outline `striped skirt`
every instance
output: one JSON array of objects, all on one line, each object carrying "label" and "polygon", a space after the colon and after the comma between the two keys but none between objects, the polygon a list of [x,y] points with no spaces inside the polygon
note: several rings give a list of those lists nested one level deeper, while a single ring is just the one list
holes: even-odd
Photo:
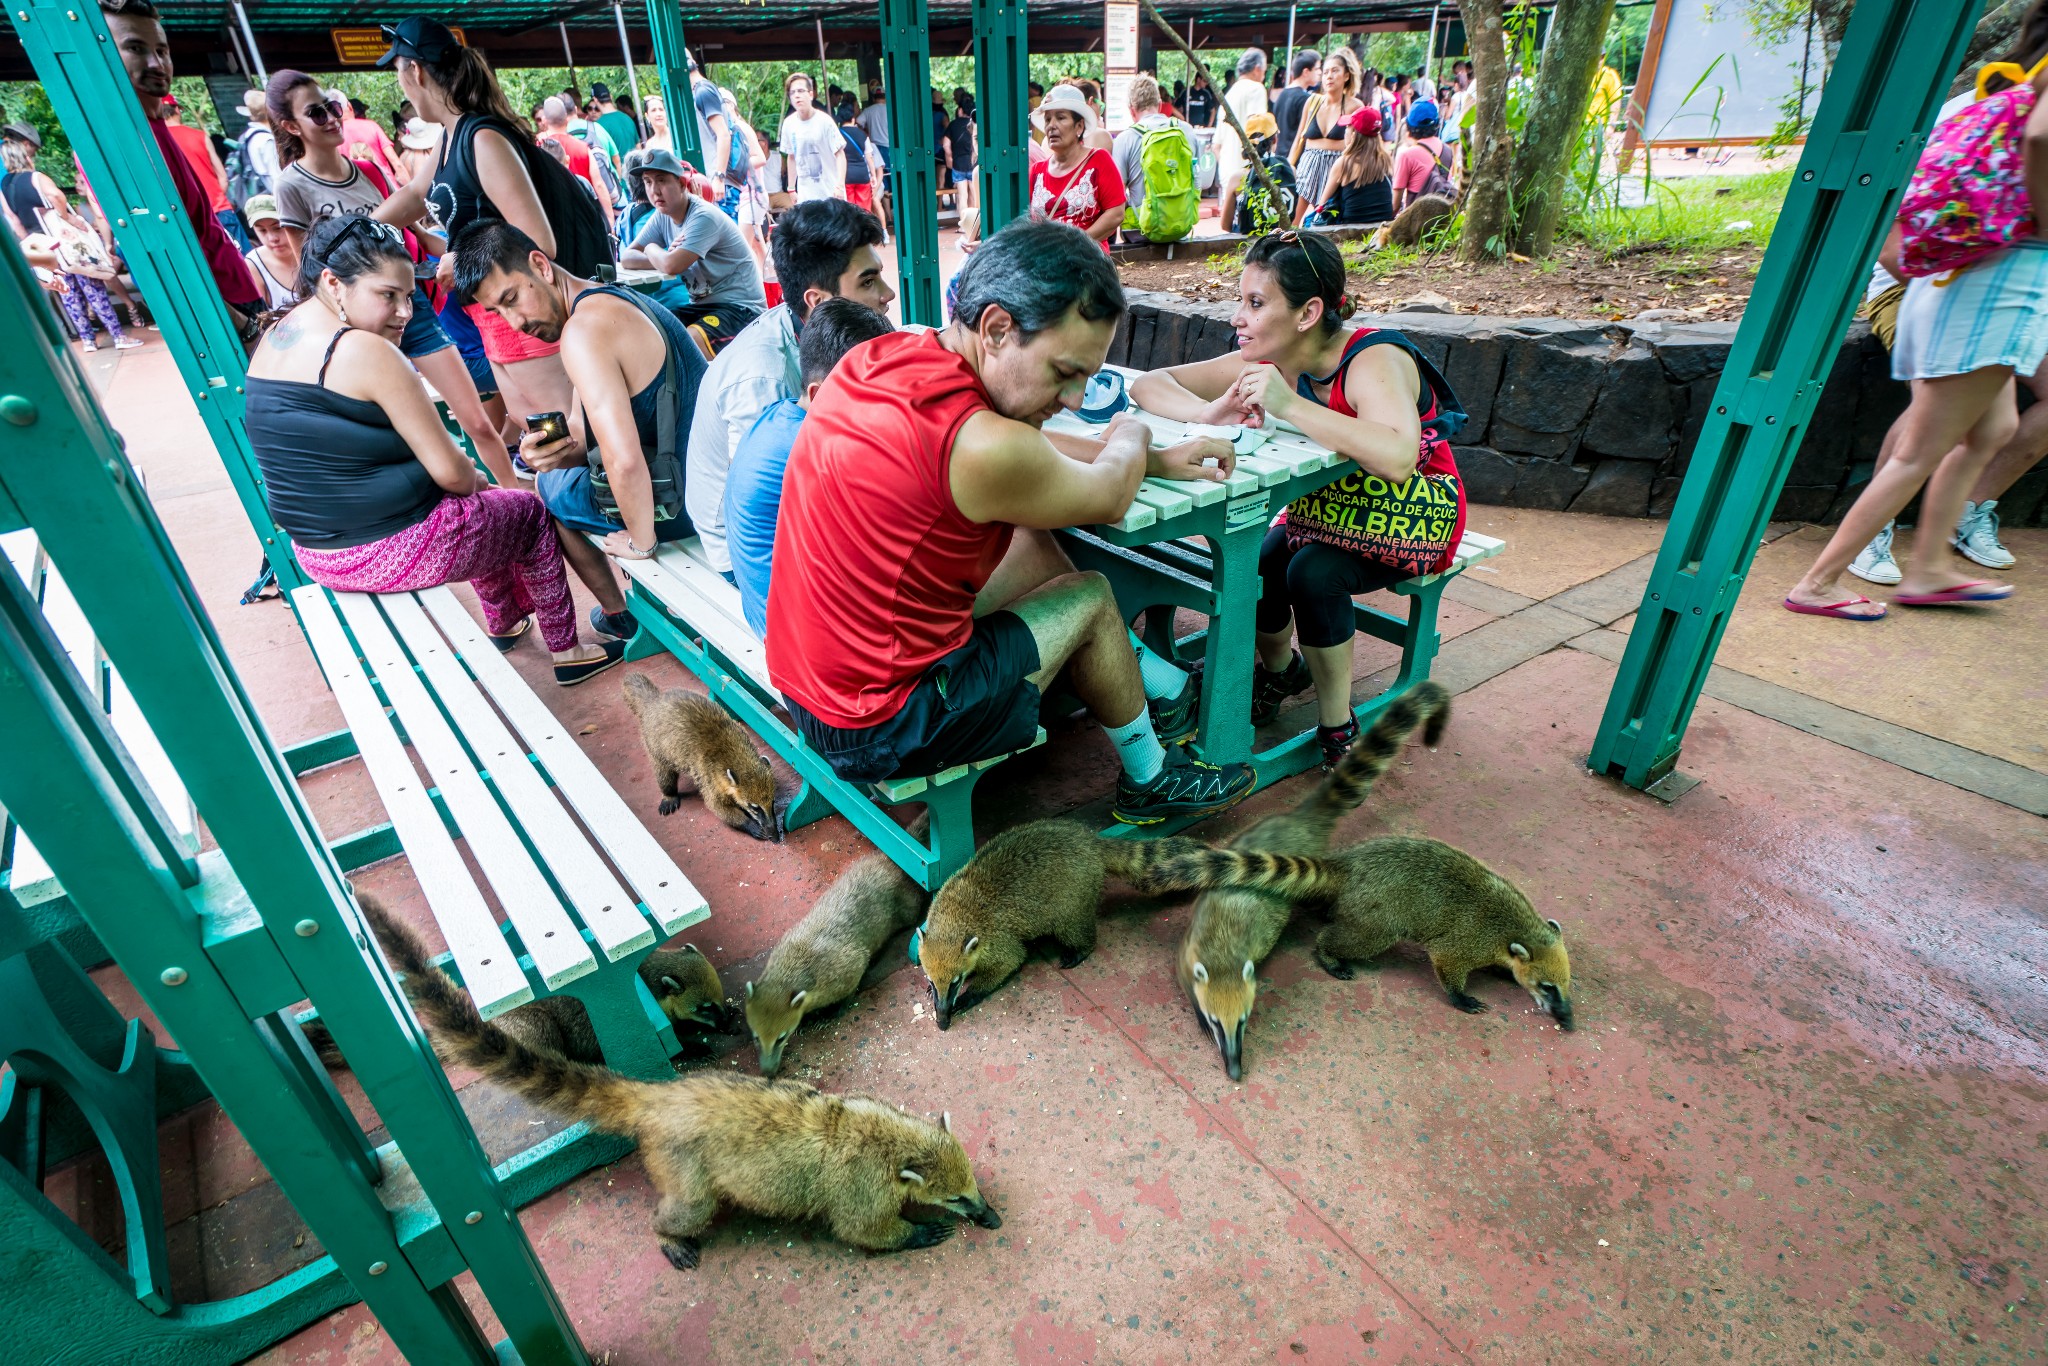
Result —
[{"label": "striped skirt", "polygon": [[1895,379],[1919,380],[1964,374],[1991,366],[2006,366],[2021,375],[2032,375],[2048,356],[2048,242],[2028,239],[1960,271],[1910,280],[1898,310],[1892,360]]},{"label": "striped skirt", "polygon": [[1295,168],[1297,202],[1313,207],[1320,202],[1325,182],[1341,154],[1335,151],[1316,149],[1304,149]]}]

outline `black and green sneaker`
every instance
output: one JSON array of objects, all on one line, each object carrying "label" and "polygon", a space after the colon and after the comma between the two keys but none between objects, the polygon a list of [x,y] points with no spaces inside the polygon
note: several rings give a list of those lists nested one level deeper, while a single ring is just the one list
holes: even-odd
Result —
[{"label": "black and green sneaker", "polygon": [[1317,730],[1317,739],[1323,755],[1322,772],[1332,772],[1344,758],[1358,739],[1360,730],[1357,720],[1353,718],[1341,726],[1333,727],[1318,725]]},{"label": "black and green sneaker", "polygon": [[1250,764],[1214,765],[1198,759],[1184,746],[1168,747],[1162,769],[1149,783],[1136,784],[1126,775],[1120,776],[1112,816],[1120,823],[1139,826],[1159,823],[1173,817],[1205,814],[1224,809],[1249,796],[1256,784],[1256,773]]},{"label": "black and green sneaker", "polygon": [[1150,699],[1148,705],[1155,733],[1163,745],[1174,745],[1182,743],[1193,736],[1198,727],[1202,694],[1202,675],[1199,670],[1189,673],[1179,696],[1168,700]]},{"label": "black and green sneaker", "polygon": [[1313,686],[1313,679],[1305,662],[1299,651],[1293,651],[1287,666],[1280,672],[1269,671],[1261,664],[1255,662],[1252,689],[1251,719],[1254,726],[1263,726],[1272,722],[1288,699]]}]

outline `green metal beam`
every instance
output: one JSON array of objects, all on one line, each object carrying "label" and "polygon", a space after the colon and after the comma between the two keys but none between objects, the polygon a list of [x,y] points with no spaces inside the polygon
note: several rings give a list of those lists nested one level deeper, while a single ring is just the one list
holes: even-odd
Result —
[{"label": "green metal beam", "polygon": [[1028,205],[1028,7],[1024,0],[973,0],[974,52],[977,85],[981,196],[982,233],[985,238],[1026,213]]},{"label": "green metal beam", "polygon": [[934,135],[926,95],[930,87],[928,0],[881,0],[882,62],[888,103],[891,144],[888,181],[896,221],[902,316],[906,322],[938,327],[944,322],[940,293]]},{"label": "green metal beam", "polygon": [[1951,0],[1862,0],[1855,10],[1693,455],[1587,765],[1643,789],[1673,771],[1691,714],[1844,331],[1973,27],[1976,7]]},{"label": "green metal beam", "polygon": [[682,9],[677,0],[646,0],[655,64],[658,75],[675,155],[704,171],[709,149],[699,146],[692,85],[689,73]]}]

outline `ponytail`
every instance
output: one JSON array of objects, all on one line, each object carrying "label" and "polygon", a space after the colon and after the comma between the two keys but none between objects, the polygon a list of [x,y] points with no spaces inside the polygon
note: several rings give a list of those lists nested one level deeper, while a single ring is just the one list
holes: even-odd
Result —
[{"label": "ponytail", "polygon": [[429,66],[422,63],[422,68],[445,94],[450,104],[458,113],[486,115],[513,125],[530,141],[534,136],[534,129],[509,103],[488,61],[480,51],[472,47],[455,46],[442,62]]}]

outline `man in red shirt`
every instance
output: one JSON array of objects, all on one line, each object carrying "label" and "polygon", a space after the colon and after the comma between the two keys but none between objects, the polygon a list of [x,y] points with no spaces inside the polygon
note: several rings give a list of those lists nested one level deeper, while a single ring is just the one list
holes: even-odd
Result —
[{"label": "man in red shirt", "polygon": [[537,140],[552,144],[561,150],[566,165],[573,175],[589,183],[609,226],[612,222],[613,214],[610,191],[595,164],[590,147],[568,130],[570,104],[559,96],[553,96],[544,101],[539,112],[540,129]]},{"label": "man in red shirt", "polygon": [[381,126],[368,117],[368,109],[361,100],[352,99],[336,91],[329,91],[328,98],[339,98],[350,113],[342,122],[344,154],[352,160],[371,163],[386,176],[386,184],[396,186],[406,183],[409,177],[390,138]]},{"label": "man in red shirt", "polygon": [[1041,693],[1059,672],[1111,737],[1122,766],[1113,814],[1131,825],[1220,809],[1248,795],[1256,779],[1249,765],[1210,766],[1175,744],[1195,729],[1199,687],[1167,661],[1140,653],[1103,575],[1075,571],[1050,530],[1120,519],[1148,474],[1222,480],[1233,464],[1228,443],[1207,438],[1156,451],[1142,422],[1122,415],[1099,441],[1048,439],[1041,426],[1063,408],[1079,408],[1088,379],[1101,368],[1125,303],[1114,265],[1088,236],[1065,224],[1020,222],[988,239],[961,273],[950,327],[878,337],[850,351],[818,392],[790,455],[782,496],[766,642],[770,675],[809,743],[849,782],[922,775],[1026,746],[1037,729]]},{"label": "man in red shirt", "polygon": [[165,33],[150,0],[100,0],[111,38],[121,56],[127,72],[219,292],[244,344],[253,344],[264,295],[245,260],[212,212],[211,200],[163,121],[161,104],[169,94],[174,69]]}]

